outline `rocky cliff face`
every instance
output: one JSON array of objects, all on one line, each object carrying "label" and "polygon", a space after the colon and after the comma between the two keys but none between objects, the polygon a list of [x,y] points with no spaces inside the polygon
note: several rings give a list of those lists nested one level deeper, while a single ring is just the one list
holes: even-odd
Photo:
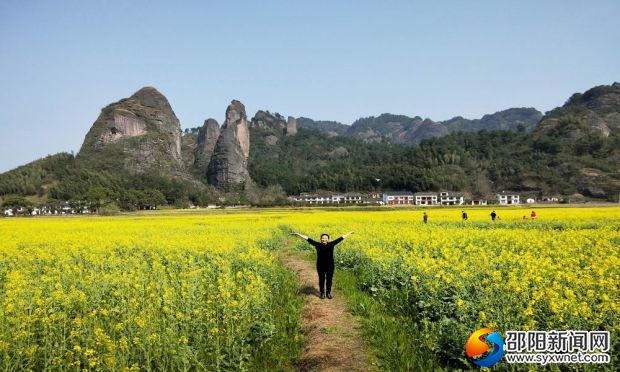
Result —
[{"label": "rocky cliff face", "polygon": [[192,170],[194,166],[195,160],[195,153],[197,146],[197,133],[187,133],[181,136],[181,153],[184,165],[186,170]]},{"label": "rocky cliff face", "polygon": [[[257,151],[265,151],[262,145],[273,146],[277,144],[287,132],[288,124],[280,114],[276,113],[272,114],[267,111],[259,110],[250,121],[250,135],[252,139],[253,149]],[[259,146],[255,148],[254,143]]]},{"label": "rocky cliff face", "polygon": [[250,127],[254,129],[258,129],[276,131],[283,134],[287,127],[287,122],[285,122],[283,117],[279,114],[272,114],[268,111],[258,110],[254,116],[251,120]]},{"label": "rocky cliff face", "polygon": [[226,110],[226,119],[223,125],[207,170],[207,178],[209,183],[219,188],[225,189],[245,184],[249,179],[249,174],[247,168],[247,162],[249,154],[250,144],[249,131],[246,112],[243,104],[237,100],[233,100]]},{"label": "rocky cliff face", "polygon": [[220,133],[220,127],[218,123],[215,119],[209,118],[211,119],[205,120],[203,127],[199,131],[197,135],[197,145],[196,143],[194,166],[206,173],[210,161],[216,146]]},{"label": "rocky cliff face", "polygon": [[295,118],[290,116],[288,118],[286,131],[287,135],[295,135],[297,132],[297,123]]},{"label": "rocky cliff face", "polygon": [[185,167],[182,160],[181,151],[181,130],[179,121],[166,98],[153,87],[144,87],[130,97],[105,107],[88,132],[77,157],[78,162],[86,163],[93,168],[113,170],[123,169],[139,174],[149,170],[156,170],[169,173],[174,176],[186,176]]}]

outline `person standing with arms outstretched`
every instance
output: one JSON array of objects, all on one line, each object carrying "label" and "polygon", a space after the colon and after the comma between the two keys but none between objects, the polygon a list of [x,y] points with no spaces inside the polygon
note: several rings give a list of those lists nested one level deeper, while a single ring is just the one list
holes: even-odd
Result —
[{"label": "person standing with arms outstretched", "polygon": [[333,298],[331,292],[333,275],[335,268],[333,252],[335,246],[354,232],[351,231],[330,242],[328,234],[322,234],[319,242],[299,233],[291,233],[291,235],[296,235],[305,240],[316,248],[317,256],[316,267],[319,279],[320,298],[323,299],[327,296],[328,300]]}]

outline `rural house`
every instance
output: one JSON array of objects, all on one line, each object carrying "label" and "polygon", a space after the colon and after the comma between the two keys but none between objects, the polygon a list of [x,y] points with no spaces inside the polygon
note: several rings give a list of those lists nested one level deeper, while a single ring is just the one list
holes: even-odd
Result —
[{"label": "rural house", "polygon": [[419,192],[415,194],[415,204],[418,205],[437,205],[438,203],[438,196],[436,193],[424,192]]},{"label": "rural house", "polygon": [[383,194],[383,203],[386,205],[410,205],[414,204],[414,196],[412,192],[406,191],[399,191],[395,192],[387,192]]},{"label": "rural house", "polygon": [[497,193],[497,200],[500,205],[511,205],[515,204],[516,205],[520,204],[520,202],[519,195],[513,192],[508,192],[502,191],[501,193]]}]

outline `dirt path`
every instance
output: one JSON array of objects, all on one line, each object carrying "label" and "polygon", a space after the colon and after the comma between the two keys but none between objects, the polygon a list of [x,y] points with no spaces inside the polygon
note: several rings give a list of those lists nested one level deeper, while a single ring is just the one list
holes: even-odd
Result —
[{"label": "dirt path", "polygon": [[360,325],[356,318],[347,311],[345,301],[338,289],[338,283],[334,280],[333,299],[320,299],[318,289],[318,278],[314,265],[305,259],[303,253],[286,251],[279,254],[279,258],[289,269],[298,274],[300,286],[299,292],[304,298],[305,303],[303,309],[301,322],[306,341],[298,366],[300,371],[368,371],[377,369],[368,361],[360,333]]}]

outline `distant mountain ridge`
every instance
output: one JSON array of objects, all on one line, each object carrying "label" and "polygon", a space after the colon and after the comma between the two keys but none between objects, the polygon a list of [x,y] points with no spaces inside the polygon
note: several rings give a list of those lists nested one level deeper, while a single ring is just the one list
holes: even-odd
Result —
[{"label": "distant mountain ridge", "polygon": [[490,130],[529,131],[539,122],[543,115],[537,110],[533,108],[512,108],[492,114],[485,115],[480,119],[469,120],[459,116],[445,121],[434,121],[430,119],[422,119],[419,115],[412,118],[404,115],[382,114],[377,117],[358,118],[351,126],[332,121],[315,121],[311,119],[302,117],[297,119],[301,128],[316,129],[330,136],[351,136],[367,142],[385,141],[390,143],[403,144],[417,144],[426,139],[441,137],[453,132],[476,132],[480,130]]},{"label": "distant mountain ridge", "polygon": [[468,120],[461,117],[457,117],[441,122],[442,124],[446,126],[451,133],[459,131],[464,132],[475,132],[481,130],[502,130],[517,131],[521,130],[529,132],[533,129],[543,116],[541,112],[533,108],[512,108],[491,114],[484,115],[481,119]]},{"label": "distant mountain ridge", "polygon": [[129,97],[104,107],[86,135],[77,157],[64,153],[38,160],[0,175],[0,196],[13,194],[65,200],[95,195],[115,195],[110,198],[124,207],[132,204],[139,190],[160,190],[169,204],[181,205],[206,202],[257,203],[292,193],[322,189],[338,191],[373,190],[452,190],[487,196],[494,190],[512,190],[530,195],[558,194],[614,200],[620,193],[620,84],[615,83],[572,95],[566,103],[543,116],[534,108],[513,108],[471,120],[457,117],[441,122],[421,118],[390,114],[358,119],[350,126],[337,122],[288,117],[260,110],[249,120],[242,102],[233,100],[227,109],[224,124],[220,127],[215,119],[207,119],[202,127],[189,129],[182,135],[179,121],[164,95],[151,87],[142,88]]}]

